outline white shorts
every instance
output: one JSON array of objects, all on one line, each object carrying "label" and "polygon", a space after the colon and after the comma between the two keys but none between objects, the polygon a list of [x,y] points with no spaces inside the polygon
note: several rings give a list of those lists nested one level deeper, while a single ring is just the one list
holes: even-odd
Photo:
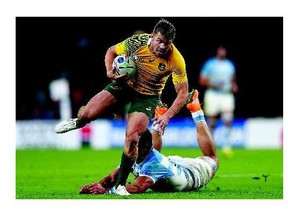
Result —
[{"label": "white shorts", "polygon": [[217,91],[211,89],[207,89],[204,95],[204,101],[203,99],[204,104],[203,108],[206,116],[216,116],[221,113],[221,118],[224,120],[232,120],[234,116],[233,114],[235,107],[235,99],[233,93],[229,92],[225,92]]}]

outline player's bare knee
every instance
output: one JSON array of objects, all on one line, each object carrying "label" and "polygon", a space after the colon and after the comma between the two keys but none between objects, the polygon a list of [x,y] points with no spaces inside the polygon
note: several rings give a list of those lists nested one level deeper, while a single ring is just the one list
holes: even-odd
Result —
[{"label": "player's bare knee", "polygon": [[82,106],[79,110],[77,114],[77,118],[82,120],[85,121],[90,121],[95,119],[93,119],[94,113],[92,111],[87,108],[87,106]]},{"label": "player's bare knee", "polygon": [[85,117],[85,106],[81,106],[79,110],[78,109],[77,118],[80,119],[84,119]]}]

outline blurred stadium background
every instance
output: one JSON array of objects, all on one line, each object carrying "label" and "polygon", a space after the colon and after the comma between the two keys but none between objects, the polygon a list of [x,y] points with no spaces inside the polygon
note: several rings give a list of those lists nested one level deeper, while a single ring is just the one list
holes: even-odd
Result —
[{"label": "blurred stadium background", "polygon": [[[36,148],[79,149],[87,145],[96,149],[105,149],[123,146],[125,122],[121,120],[113,120],[111,109],[104,113],[102,117],[84,128],[61,135],[54,134],[54,127],[60,119],[69,116],[76,116],[77,110],[108,83],[104,65],[104,56],[107,48],[131,35],[136,31],[151,32],[154,25],[160,17],[16,17],[16,149]],[[228,51],[228,58],[232,59],[236,64],[239,92],[236,96],[236,103],[235,120],[233,127],[233,146],[241,148],[269,148],[278,149],[283,147],[283,17],[165,17],[175,24],[177,30],[175,44],[185,58],[190,88],[198,88],[203,97],[203,90],[198,84],[198,79],[201,65],[207,58],[215,55],[216,45],[224,44]],[[164,135],[164,147],[185,147],[196,146],[194,125],[187,110],[182,109],[171,122]],[[169,80],[163,93],[163,101],[170,105],[174,97],[175,93],[171,80]],[[219,124],[216,133],[216,145],[221,146],[221,124]]]}]

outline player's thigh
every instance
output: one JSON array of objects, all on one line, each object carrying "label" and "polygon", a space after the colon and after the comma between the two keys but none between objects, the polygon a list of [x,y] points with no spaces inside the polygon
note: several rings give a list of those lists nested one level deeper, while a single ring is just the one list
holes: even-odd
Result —
[{"label": "player's thigh", "polygon": [[100,92],[92,97],[86,105],[81,107],[78,112],[78,117],[85,119],[85,118],[92,119],[96,118],[102,113],[109,107],[116,102],[116,98],[111,94],[107,91],[103,90]]},{"label": "player's thigh", "polygon": [[123,83],[119,82],[110,82],[103,90],[108,92],[116,98],[118,104],[119,103],[124,104],[128,103],[133,96],[132,89],[128,86]]},{"label": "player's thigh", "polygon": [[137,95],[139,96],[135,96],[133,100],[130,105],[129,109],[127,111],[128,114],[136,112],[140,112],[146,114],[149,119],[151,119],[154,117],[156,105],[158,104],[159,98],[158,96],[142,96]]}]

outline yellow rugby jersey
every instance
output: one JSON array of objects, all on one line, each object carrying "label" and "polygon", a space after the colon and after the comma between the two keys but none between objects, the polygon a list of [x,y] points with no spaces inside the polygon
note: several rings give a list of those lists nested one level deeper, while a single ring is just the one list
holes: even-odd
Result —
[{"label": "yellow rugby jersey", "polygon": [[128,85],[138,92],[142,94],[149,95],[160,95],[165,86],[165,84],[169,76],[172,74],[172,80],[174,84],[185,82],[188,80],[187,77],[185,61],[181,54],[173,44],[168,59],[161,58],[157,57],[150,51],[148,46],[149,42],[150,34],[137,34],[139,35],[134,35],[117,44],[116,47],[116,51],[117,55],[125,54],[132,57],[135,62],[137,66],[137,77],[135,80],[131,79],[127,81]]}]

